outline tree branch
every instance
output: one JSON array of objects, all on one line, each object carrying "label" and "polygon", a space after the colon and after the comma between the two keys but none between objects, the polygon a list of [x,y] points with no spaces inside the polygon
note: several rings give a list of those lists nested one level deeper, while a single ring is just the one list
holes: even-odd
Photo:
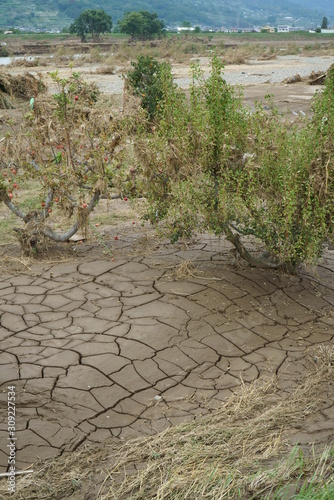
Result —
[{"label": "tree branch", "polygon": [[78,231],[79,227],[79,223],[77,220],[74,225],[65,233],[61,234],[55,232],[50,228],[44,228],[43,230],[43,234],[50,239],[56,242],[66,242]]},{"label": "tree branch", "polygon": [[13,205],[8,196],[7,200],[5,197],[3,200],[3,201],[8,208],[18,217],[24,220],[25,220],[26,215]]},{"label": "tree branch", "polygon": [[242,258],[246,260],[251,266],[257,267],[274,269],[278,269],[283,267],[283,263],[274,263],[267,260],[255,257],[249,253],[240,240],[239,234],[233,233],[228,223],[225,228],[225,233],[227,238],[234,246]]},{"label": "tree branch", "polygon": [[[78,230],[80,226],[78,219],[73,226],[66,232],[61,234],[55,232],[49,227],[43,229],[43,234],[50,239],[57,242],[67,242]],[[94,209],[100,198],[100,191],[96,190],[86,209],[85,209],[87,218],[93,209]]]}]

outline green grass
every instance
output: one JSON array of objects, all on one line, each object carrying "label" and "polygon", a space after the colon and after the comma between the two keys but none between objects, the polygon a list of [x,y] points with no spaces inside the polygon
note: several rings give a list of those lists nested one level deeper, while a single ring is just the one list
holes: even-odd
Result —
[{"label": "green grass", "polygon": [[[20,187],[20,191],[13,190],[14,197],[13,200],[13,204],[25,214],[34,210],[41,210],[41,200],[42,196],[38,182],[35,180],[26,180],[17,175],[16,181]],[[0,240],[2,244],[5,244],[13,242],[17,240],[13,231],[13,227],[23,227],[23,221],[16,216],[2,203],[1,209],[3,215],[0,219]]]},{"label": "green grass", "polygon": [[[0,33],[0,41],[2,42],[10,40],[34,41],[53,40],[58,41],[74,40],[81,41],[77,36],[71,35],[67,33],[15,33],[7,35]],[[129,38],[128,35],[116,33],[109,34],[101,35],[101,42],[107,42],[110,40],[125,39]],[[89,36],[88,39],[89,42]]]},{"label": "green grass", "polygon": [[0,240],[2,245],[8,244],[17,241],[15,237],[15,233],[13,232],[13,228],[18,226],[20,223],[17,217],[13,214],[11,214],[8,210],[8,214],[5,219],[0,219]]},{"label": "green grass", "polygon": [[21,33],[5,35],[0,33],[0,42],[12,40],[32,41],[53,40],[57,40],[64,41],[68,39],[74,37],[67,34],[42,33]]},{"label": "green grass", "polygon": [[[330,41],[334,41],[334,34],[324,34],[304,32],[280,33],[234,33],[212,32],[204,32],[204,31],[197,34],[189,33],[182,33],[178,36],[176,32],[166,32],[166,38],[172,38],[176,36],[181,39],[187,38],[190,42],[192,38],[205,38],[209,37],[213,41],[217,39],[219,40],[223,38],[234,40],[247,41],[258,41],[262,40],[267,41],[295,41],[307,39],[307,40],[320,42],[325,40]],[[0,40],[20,39],[25,40],[41,40],[45,39],[50,40],[63,40],[77,38],[66,33],[19,33],[7,35],[0,33]],[[102,41],[106,41],[109,39],[122,39],[122,40],[130,38],[128,35],[117,33],[110,33],[102,36]]]},{"label": "green grass", "polygon": [[334,465],[334,450],[333,446],[325,446],[321,453],[317,453],[313,450],[309,451],[306,456],[302,450],[298,445],[295,445],[288,456],[283,458],[275,464],[273,468],[266,467],[249,479],[249,484],[254,486],[264,484],[268,485],[271,481],[275,486],[268,491],[268,486],[266,486],[266,492],[257,491],[257,495],[266,500],[330,500],[334,499],[334,485],[333,481]]},{"label": "green grass", "polygon": [[284,486],[274,493],[274,496],[266,497],[271,500],[334,500],[334,485],[330,485],[320,486],[312,482],[309,484],[304,485],[296,494],[291,494],[291,486]]},{"label": "green grass", "polygon": [[[41,196],[38,190],[38,183],[35,181],[28,181],[19,184],[21,188],[19,194],[15,191],[15,196],[18,196],[17,203],[13,197],[13,203],[25,214],[34,210],[41,210]],[[106,226],[116,226],[127,221],[131,221],[134,216],[129,204],[129,210],[125,212],[114,212],[111,202],[109,210],[107,207],[107,212],[99,207],[97,212],[91,213],[90,223],[95,230],[95,224],[100,225],[98,232]],[[0,240],[2,244],[17,242],[13,229],[16,227],[22,227],[24,223],[17,217],[3,204],[1,211],[3,215],[0,219]],[[58,207],[54,203],[52,213],[50,217],[56,230],[69,224],[68,220]]]}]

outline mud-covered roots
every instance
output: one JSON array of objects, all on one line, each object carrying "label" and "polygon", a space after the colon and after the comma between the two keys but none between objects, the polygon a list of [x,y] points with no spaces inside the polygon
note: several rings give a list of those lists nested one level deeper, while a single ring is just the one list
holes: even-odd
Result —
[{"label": "mud-covered roots", "polygon": [[47,240],[40,225],[34,221],[29,221],[24,228],[14,228],[15,234],[19,242],[24,256],[28,256],[32,257],[43,253],[47,250]]},{"label": "mud-covered roots", "polygon": [[78,208],[78,218],[79,228],[81,231],[84,238],[86,239],[88,234],[88,224],[89,214],[85,208],[79,207]]}]

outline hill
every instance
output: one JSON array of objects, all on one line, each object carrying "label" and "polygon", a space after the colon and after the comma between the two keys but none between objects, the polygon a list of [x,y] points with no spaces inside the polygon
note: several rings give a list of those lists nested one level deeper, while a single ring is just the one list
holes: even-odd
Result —
[{"label": "hill", "polygon": [[71,23],[84,10],[88,8],[101,8],[111,15],[115,26],[118,19],[123,17],[124,12],[143,9],[156,12],[161,19],[169,26],[174,27],[185,21],[189,21],[194,25],[210,28],[233,27],[247,27],[260,26],[266,23],[277,24],[287,23],[291,25],[313,27],[320,25],[323,16],[327,16],[334,24],[334,5],[332,0],[296,0],[292,1],[284,0],[167,0],[125,0],[121,3],[115,0],[1,0],[0,7],[0,27],[7,29],[13,27],[44,30],[61,29]]}]

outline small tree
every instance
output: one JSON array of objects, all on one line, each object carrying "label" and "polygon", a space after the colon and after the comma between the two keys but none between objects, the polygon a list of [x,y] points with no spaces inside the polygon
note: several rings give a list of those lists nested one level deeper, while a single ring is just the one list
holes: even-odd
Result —
[{"label": "small tree", "polygon": [[[52,96],[38,95],[30,112],[25,115],[25,120],[20,129],[13,127],[12,132],[7,133],[3,142],[0,166],[0,201],[21,220],[21,226],[14,229],[25,254],[36,254],[45,247],[48,240],[59,242],[67,242],[79,229],[86,230],[89,223],[89,216],[98,203],[101,195],[108,197],[110,188],[115,185],[120,159],[114,148],[122,141],[124,118],[110,120],[110,112],[94,110],[99,96],[96,86],[86,84],[78,73],[73,72],[71,77],[63,80],[55,71],[51,76],[59,91]],[[20,187],[28,187],[34,183],[34,190],[28,205],[22,200]],[[63,227],[60,231],[53,216],[68,215],[67,229],[65,217]],[[122,191],[122,180],[120,180],[120,190]]]},{"label": "small tree", "polygon": [[88,9],[81,13],[79,17],[70,25],[69,30],[70,34],[75,34],[80,37],[82,42],[86,42],[86,35],[91,34],[93,40],[98,41],[101,33],[110,33],[112,28],[112,20],[111,16],[107,15],[103,10],[94,10]]},{"label": "small tree", "polygon": [[321,29],[327,29],[328,27],[328,21],[327,17],[323,17],[322,23],[321,25]]},{"label": "small tree", "polygon": [[[198,67],[193,66],[193,80],[187,100],[183,92],[163,81],[164,96],[160,103],[159,118],[149,137],[140,137],[135,143],[138,162],[143,170],[143,191],[148,202],[147,219],[159,225],[165,235],[169,235],[172,241],[190,236],[193,231],[209,231],[219,236],[224,234],[241,256],[252,265],[273,268],[282,267],[293,272],[303,261],[311,262],[320,257],[324,241],[333,239],[334,171],[333,125],[334,121],[333,91],[334,87],[334,69],[330,69],[323,94],[318,96],[314,105],[314,119],[301,127],[286,126],[270,102],[271,113],[267,113],[260,105],[251,115],[242,105],[241,99],[222,77],[222,64],[216,56],[212,60],[211,76],[206,80]],[[261,241],[267,252],[258,258],[248,251],[243,240],[246,236],[255,236]]]},{"label": "small tree", "polygon": [[141,106],[146,110],[150,119],[154,118],[159,110],[160,104],[164,97],[164,90],[163,81],[166,75],[170,75],[169,85],[173,87],[173,79],[170,70],[170,66],[166,63],[158,61],[151,56],[139,56],[136,62],[131,62],[133,69],[128,72],[126,76],[126,82],[130,87],[134,95],[139,97],[141,102]]},{"label": "small tree", "polygon": [[159,19],[156,13],[151,13],[142,9],[141,11],[126,12],[122,20],[118,21],[118,29],[121,33],[125,33],[132,36],[133,38],[144,39],[150,39],[163,34],[165,27],[165,25],[163,21]]}]

